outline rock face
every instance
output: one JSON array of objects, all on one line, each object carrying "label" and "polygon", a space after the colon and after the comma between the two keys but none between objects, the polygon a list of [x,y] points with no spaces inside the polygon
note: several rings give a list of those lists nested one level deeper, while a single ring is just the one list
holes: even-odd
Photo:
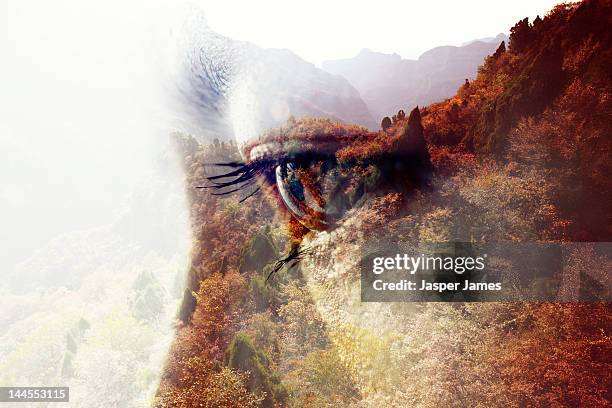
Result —
[{"label": "rock face", "polygon": [[397,150],[402,154],[409,155],[415,155],[421,157],[429,162],[429,156],[423,131],[420,112],[418,107],[415,107],[410,113],[407,121],[402,130],[403,133],[398,140]]},{"label": "rock face", "polygon": [[182,123],[189,123],[189,132],[209,138],[227,139],[236,138],[239,143],[258,136],[266,129],[278,126],[290,117],[315,116],[376,128],[377,124],[358,92],[345,78],[326,72],[285,49],[264,49],[243,41],[236,41],[220,35],[205,27],[199,34],[194,44],[189,47],[191,55],[187,56],[178,93],[183,106],[180,112],[187,113]]},{"label": "rock face", "polygon": [[417,184],[422,185],[426,185],[430,182],[433,172],[433,168],[424,135],[419,108],[415,107],[410,113],[406,124],[402,127],[394,149],[402,156],[406,158],[405,165],[410,173],[414,174]]},{"label": "rock face", "polygon": [[485,56],[492,54],[503,40],[507,40],[506,35],[500,34],[489,42],[478,40],[459,47],[453,46],[436,47],[422,54],[418,60],[402,59],[398,54],[385,54],[364,49],[355,57],[348,59],[327,61],[323,63],[323,69],[331,73],[344,76],[357,89],[374,117],[379,119],[406,106],[425,105],[444,99],[453,95],[466,78],[474,78]]}]

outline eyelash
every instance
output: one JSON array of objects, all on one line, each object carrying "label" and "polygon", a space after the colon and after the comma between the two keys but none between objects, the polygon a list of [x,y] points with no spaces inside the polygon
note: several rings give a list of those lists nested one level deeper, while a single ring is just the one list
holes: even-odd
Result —
[{"label": "eyelash", "polygon": [[[335,156],[312,153],[302,153],[290,156],[281,156],[277,158],[268,157],[255,160],[249,163],[239,162],[212,163],[213,166],[228,167],[235,169],[229,172],[214,176],[206,177],[206,180],[211,184],[203,186],[197,186],[194,188],[203,189],[213,189],[217,191],[210,194],[218,196],[225,196],[242,190],[256,183],[257,178],[261,176],[268,185],[274,185],[276,182],[274,172],[277,166],[290,163],[294,163],[301,167],[306,167],[311,163],[318,161],[327,161],[331,159],[335,160]],[[258,187],[239,200],[240,204],[261,191],[261,187]],[[230,180],[225,182],[216,181],[223,179],[229,178],[234,177]],[[232,187],[230,190],[223,190]]]},{"label": "eyelash", "polygon": [[[202,186],[195,186],[195,188],[202,189],[211,189],[216,190],[210,195],[221,196],[226,196],[243,190],[255,184],[258,178],[263,179],[266,184],[271,186],[276,183],[275,171],[278,166],[289,163],[298,163],[302,166],[317,159],[321,159],[321,155],[315,154],[301,154],[290,157],[268,158],[259,159],[249,163],[237,162],[214,163],[211,165],[222,167],[228,167],[234,170],[214,176],[205,177],[210,184]],[[298,264],[303,258],[311,252],[310,247],[301,247],[301,236],[295,238],[288,253],[277,260],[272,270],[266,278],[266,282],[286,265],[291,268]],[[240,204],[261,191],[261,186],[260,185],[239,200]],[[219,181],[219,180],[231,178],[229,181]]]},{"label": "eyelash", "polygon": [[[216,190],[210,195],[221,196],[227,196],[231,194],[246,190],[256,184],[258,180],[262,180],[265,186],[276,186],[276,190],[281,189],[277,184],[277,167],[282,166],[298,168],[308,169],[316,162],[322,163],[327,169],[338,165],[335,155],[330,155],[309,152],[288,156],[268,156],[253,161],[249,163],[237,162],[213,163],[214,166],[229,168],[233,170],[215,176],[205,177],[209,184],[202,186],[196,186],[196,188],[211,189]],[[301,246],[302,236],[313,228],[300,225],[300,233],[291,233],[293,242],[289,251],[285,256],[278,259],[269,275],[267,276],[266,281],[286,265],[292,267],[299,263],[302,258],[310,253],[310,248]],[[401,162],[398,157],[391,155],[372,158],[370,163],[385,168],[392,173],[389,164]],[[261,191],[262,186],[258,186],[239,199],[240,204]],[[284,199],[279,197],[279,205],[284,205],[288,212],[292,213],[287,207],[289,203]],[[293,212],[292,219],[298,223],[303,223]],[[279,190],[278,196],[282,195]]]},{"label": "eyelash", "polygon": [[[245,189],[255,184],[258,176],[264,176],[267,180],[266,174],[274,169],[277,164],[277,160],[267,159],[263,159],[249,163],[237,162],[213,163],[214,166],[227,167],[233,168],[235,170],[218,175],[205,178],[211,184],[202,186],[197,186],[194,188],[203,189],[213,189],[217,192],[212,192],[211,195],[221,196],[225,196]],[[258,187],[239,200],[240,204],[261,191],[261,187]],[[218,180],[232,178],[231,180],[223,182]],[[225,189],[232,188],[229,190]]]}]

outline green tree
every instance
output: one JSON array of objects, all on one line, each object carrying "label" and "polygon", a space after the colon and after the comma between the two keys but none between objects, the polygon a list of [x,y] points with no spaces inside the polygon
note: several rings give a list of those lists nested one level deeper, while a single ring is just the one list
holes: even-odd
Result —
[{"label": "green tree", "polygon": [[265,393],[264,399],[262,402],[262,407],[271,407],[282,405],[288,396],[285,388],[281,383],[277,375],[271,370],[269,359],[262,351],[257,349],[252,340],[246,333],[240,332],[235,335],[226,352],[226,363],[228,367],[250,373],[247,383],[247,387],[250,392],[258,394]]}]

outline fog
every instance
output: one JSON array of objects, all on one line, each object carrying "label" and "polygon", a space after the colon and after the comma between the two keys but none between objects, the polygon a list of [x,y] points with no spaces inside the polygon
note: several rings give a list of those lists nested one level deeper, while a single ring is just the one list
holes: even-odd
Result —
[{"label": "fog", "polygon": [[381,0],[377,1],[321,0],[300,1],[266,0],[247,2],[236,0],[204,0],[208,21],[214,30],[235,39],[250,41],[264,47],[288,48],[301,57],[318,65],[327,60],[353,57],[364,48],[386,53],[399,53],[403,58],[416,59],[423,52],[441,45],[456,45],[479,38],[494,36],[501,32],[507,32],[520,19],[544,14],[560,1],[553,0],[516,0],[509,2],[495,2],[487,0],[453,1],[446,0],[412,1]]},{"label": "fog", "polygon": [[[228,42],[220,36],[205,37],[202,7],[214,10],[214,29],[231,36],[237,21],[251,20],[238,38],[255,38],[261,47],[290,45],[265,40],[284,37],[269,29],[272,14],[264,8],[252,13],[222,9],[203,1],[198,5],[167,0],[107,1],[60,0],[56,1],[4,0],[0,4],[0,243],[0,385],[71,386],[71,406],[143,406],[153,395],[174,330],[175,314],[183,292],[185,273],[189,266],[190,235],[188,204],[179,159],[173,155],[168,136],[175,131],[189,132],[202,140],[235,135],[249,139],[296,112],[366,123],[372,119],[357,92],[342,78],[327,74],[286,50],[268,51]],[[302,23],[291,29],[289,14],[278,16],[298,49],[306,40],[308,47],[297,54],[319,59],[345,56],[346,44],[336,39],[324,53],[311,52],[327,42],[325,35],[310,35]],[[228,68],[233,77],[230,89],[209,89],[200,73],[203,46],[219,62],[220,53],[242,65]],[[387,31],[369,39],[363,46],[385,51]],[[373,34],[352,23],[348,29]],[[334,7],[332,14],[346,11]],[[314,6],[311,16],[319,12]]]},{"label": "fog", "polygon": [[[521,2],[483,19],[480,13],[465,13],[468,24],[445,14],[435,19],[425,18],[440,4],[415,8],[406,4],[399,13],[384,12],[390,5],[368,8],[344,5],[300,8],[308,17],[295,20],[294,11],[274,2],[255,9],[230,2],[200,1],[199,5],[161,0],[125,2],[114,0],[104,2],[65,0],[50,2],[26,0],[7,0],[0,3],[0,44],[2,49],[0,111],[0,213],[2,248],[0,255],[0,269],[10,269],[33,250],[63,231],[95,226],[113,219],[140,176],[147,172],[156,153],[165,142],[169,129],[175,127],[195,133],[202,132],[203,110],[195,103],[177,104],[177,93],[191,85],[177,74],[190,62],[185,49],[197,42],[203,20],[198,10],[206,8],[213,29],[236,38],[253,40],[260,46],[288,47],[314,61],[349,56],[366,46],[379,51],[402,52],[402,48],[425,49],[444,43],[462,42],[480,36],[497,34],[522,15],[534,14],[531,2]],[[243,119],[253,112],[247,108],[254,96],[243,81],[232,97],[235,106],[233,116],[241,129],[252,125]],[[384,23],[383,12],[389,18],[419,14],[424,18],[412,18],[406,26]],[[419,41],[379,30],[378,26],[392,27],[397,32],[408,33],[416,30],[421,33]],[[328,31],[336,29],[333,21],[344,26],[342,40]],[[553,4],[543,0],[536,6],[543,12]],[[316,31],[308,28],[313,20],[321,21]],[[435,33],[455,33],[453,38],[437,37]],[[462,27],[471,27],[471,31],[456,31]],[[367,23],[371,30],[359,28]],[[344,13],[353,17],[343,20]],[[473,4],[481,9],[486,4]],[[219,118],[204,118],[210,122]]]},{"label": "fog", "polygon": [[155,42],[161,24],[153,1],[127,6],[119,2],[100,3],[73,1],[48,2],[10,1],[0,4],[0,41],[2,50],[0,112],[1,156],[0,160],[1,234],[3,244],[1,260],[2,269],[9,268],[38,246],[64,231],[95,226],[112,220],[125,204],[126,197],[137,181],[151,166],[153,157],[165,143],[168,125],[163,113],[163,83],[160,79],[165,67],[158,65],[164,52]]},{"label": "fog", "polygon": [[71,386],[71,406],[114,406],[113,397],[124,406],[141,406],[152,396],[173,332],[173,324],[188,262],[190,236],[187,203],[180,164],[169,143],[169,133],[180,128],[180,107],[175,98],[180,56],[180,21],[186,10],[161,1],[8,1],[0,3],[0,219],[0,316],[0,385],[20,385]]}]

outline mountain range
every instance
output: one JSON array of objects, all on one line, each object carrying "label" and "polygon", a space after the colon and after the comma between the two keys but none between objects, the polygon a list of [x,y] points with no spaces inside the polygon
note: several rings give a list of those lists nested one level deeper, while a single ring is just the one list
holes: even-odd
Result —
[{"label": "mountain range", "polygon": [[451,97],[465,80],[475,78],[478,66],[482,64],[485,57],[493,53],[502,41],[507,41],[507,36],[501,33],[497,36],[472,41],[460,46],[442,46],[431,49],[422,54],[417,60],[404,59],[398,54],[385,54],[365,49],[353,58],[325,61],[321,66],[326,71],[346,78],[359,92],[371,113],[378,121],[385,116],[389,116],[401,109],[425,105]]},{"label": "mountain range", "polygon": [[263,48],[247,42],[235,40],[221,35],[204,25],[186,61],[181,81],[177,87],[182,100],[180,128],[207,140],[252,137],[269,128],[278,126],[290,116],[305,116],[324,117],[342,122],[359,124],[374,129],[379,127],[380,119],[402,108],[434,102],[451,96],[466,78],[473,78],[485,57],[495,51],[500,42],[508,38],[504,34],[471,42],[461,46],[441,46],[423,53],[418,60],[403,59],[397,54],[385,54],[363,49],[355,58],[324,62],[321,69],[286,49]]},{"label": "mountain range", "polygon": [[176,87],[181,105],[178,110],[181,116],[177,128],[199,136],[202,140],[223,139],[228,140],[254,136],[268,128],[278,126],[291,116],[313,116],[368,126],[376,123],[358,92],[345,78],[331,74],[302,59],[289,50],[258,47],[254,44],[225,37],[204,26],[189,49],[181,78]]}]

